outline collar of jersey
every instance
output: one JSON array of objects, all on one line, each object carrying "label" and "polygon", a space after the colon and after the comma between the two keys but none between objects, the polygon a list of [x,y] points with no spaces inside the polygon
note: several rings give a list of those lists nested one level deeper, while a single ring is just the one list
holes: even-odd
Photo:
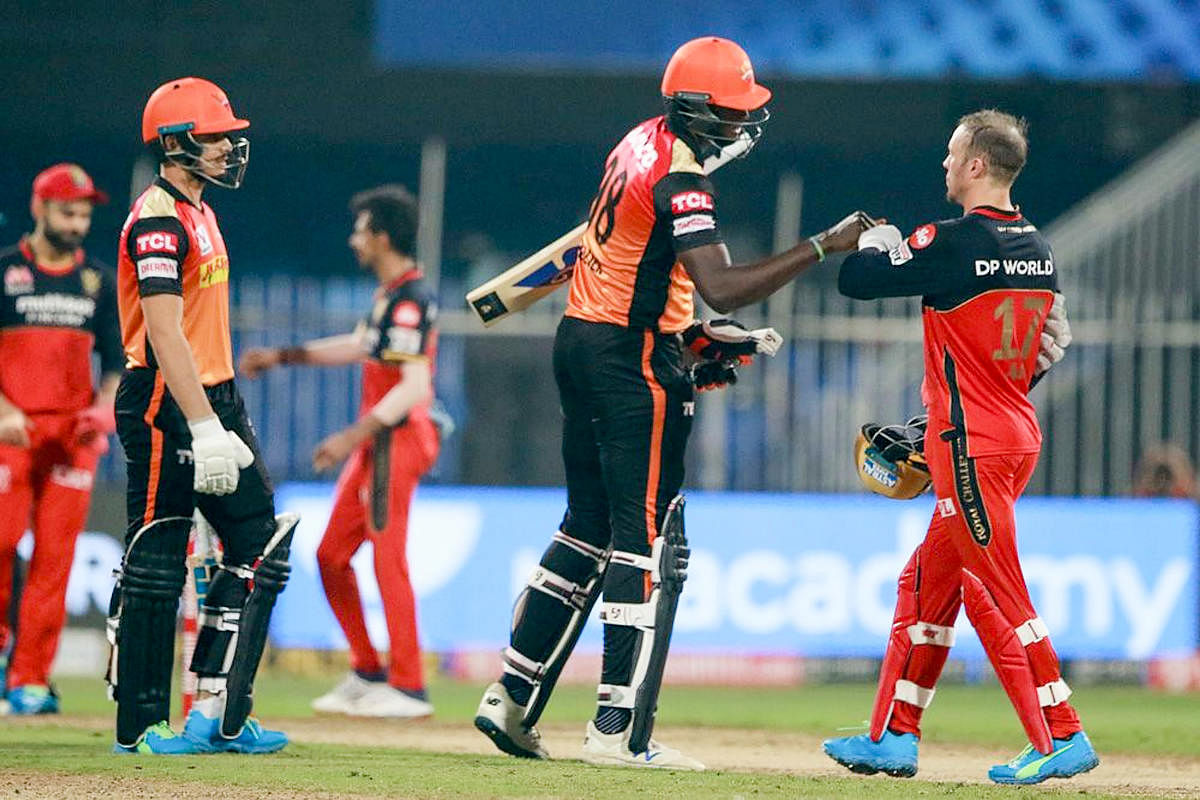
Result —
[{"label": "collar of jersey", "polygon": [[50,275],[63,275],[70,272],[83,263],[85,255],[82,248],[77,249],[74,254],[74,260],[72,264],[62,267],[46,265],[39,263],[29,244],[27,236],[22,236],[19,245],[20,250],[26,261],[40,271]]},{"label": "collar of jersey", "polygon": [[161,188],[177,200],[198,209],[202,209],[202,203],[195,203],[164,178],[160,176],[155,179],[155,185]]},{"label": "collar of jersey", "polygon": [[1015,221],[1021,219],[1022,217],[1019,207],[1013,210],[1004,210],[988,205],[981,205],[970,209],[969,214],[975,214],[994,219],[1006,221]]},{"label": "collar of jersey", "polygon": [[413,267],[382,287],[384,291],[390,291],[402,286],[410,281],[423,277],[423,274],[418,267]]}]

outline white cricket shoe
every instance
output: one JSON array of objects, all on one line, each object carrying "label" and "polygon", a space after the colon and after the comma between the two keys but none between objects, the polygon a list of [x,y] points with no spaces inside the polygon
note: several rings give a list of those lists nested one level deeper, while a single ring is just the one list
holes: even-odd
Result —
[{"label": "white cricket shoe", "polygon": [[374,684],[362,678],[352,670],[329,692],[313,700],[311,706],[314,711],[321,713],[332,713],[349,714],[355,703],[365,694],[369,691]]},{"label": "white cricket shoe", "polygon": [[433,705],[427,701],[412,697],[386,683],[371,683],[367,691],[355,701],[347,713],[352,716],[361,717],[403,719],[421,719],[431,717],[435,711]]},{"label": "white cricket shoe", "polygon": [[616,765],[634,767],[702,771],[706,768],[704,764],[672,748],[666,747],[650,738],[646,752],[636,753],[630,752],[629,744],[630,726],[620,733],[606,734],[599,732],[593,721],[589,721],[583,747],[583,761],[599,765]]},{"label": "white cricket shoe", "polygon": [[537,727],[527,728],[522,724],[525,708],[514,701],[503,684],[496,682],[488,686],[478,707],[474,723],[475,727],[490,738],[499,749],[516,757],[543,759],[550,758],[542,743]]}]

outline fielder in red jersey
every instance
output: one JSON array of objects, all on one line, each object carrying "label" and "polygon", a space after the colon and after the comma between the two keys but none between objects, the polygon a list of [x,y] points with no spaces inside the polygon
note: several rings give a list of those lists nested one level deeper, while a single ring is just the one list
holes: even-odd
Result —
[{"label": "fielder in red jersey", "polygon": [[1032,606],[1017,554],[1014,506],[1034,471],[1042,439],[1034,408],[1027,395],[1036,376],[1063,352],[1042,353],[1047,320],[1062,310],[1052,252],[1044,238],[1010,201],[1011,185],[1026,161],[1025,123],[999,111],[981,111],[963,117],[949,142],[945,167],[948,200],[964,206],[962,218],[922,225],[905,239],[893,225],[866,230],[839,273],[839,289],[857,299],[922,295],[926,371],[921,394],[929,415],[924,450],[938,502],[926,537],[901,573],[894,625],[882,668],[868,735],[826,741],[827,754],[857,772],[883,771],[900,776],[915,775],[921,719],[954,640],[954,623],[963,605],[1032,744],[1011,763],[991,768],[989,778],[1000,783],[1035,783],[1092,769],[1098,762],[1075,711],[1045,624]]},{"label": "fielder in red jersey", "polygon": [[[0,508],[0,653],[6,648],[14,561],[19,540],[29,527],[34,532],[34,551],[20,604],[17,635],[7,673],[8,697],[13,713],[57,713],[59,699],[49,685],[49,673],[65,618],[65,597],[76,541],[85,524],[96,463],[108,446],[107,437],[115,428],[113,406],[121,365],[115,285],[110,269],[87,256],[81,246],[89,230],[94,204],[108,201],[80,166],[63,163],[48,168],[34,179],[31,209],[36,228],[16,246],[0,251],[0,271],[5,281],[0,301]],[[93,382],[92,352],[99,354],[101,377],[98,391]],[[4,693],[3,664],[0,660],[0,696]]]},{"label": "fielder in red jersey", "polygon": [[[434,712],[426,694],[418,637],[415,600],[406,555],[409,507],[419,479],[433,467],[439,451],[439,435],[430,413],[433,396],[432,380],[436,355],[436,302],[413,257],[417,224],[417,205],[412,195],[400,186],[384,186],[355,195],[350,204],[356,218],[349,243],[362,267],[372,270],[380,280],[373,308],[353,333],[282,349],[254,348],[243,354],[238,368],[249,377],[280,364],[338,365],[363,362],[362,410],[356,423],[322,440],[313,456],[314,467],[322,472],[346,461],[339,477],[331,516],[317,553],[326,596],[350,645],[351,671],[337,687],[312,703],[316,711],[364,716],[406,718],[427,717]],[[390,657],[386,672],[368,635],[351,558],[368,539],[373,543],[374,563],[390,639]]]}]

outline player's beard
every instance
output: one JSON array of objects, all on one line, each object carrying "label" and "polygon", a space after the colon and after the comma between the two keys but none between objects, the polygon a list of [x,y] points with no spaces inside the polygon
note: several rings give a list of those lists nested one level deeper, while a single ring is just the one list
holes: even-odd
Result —
[{"label": "player's beard", "polygon": [[54,229],[48,226],[46,226],[43,232],[44,237],[51,246],[60,253],[65,254],[72,253],[80,247],[85,237],[85,234],[72,232],[60,231]]}]

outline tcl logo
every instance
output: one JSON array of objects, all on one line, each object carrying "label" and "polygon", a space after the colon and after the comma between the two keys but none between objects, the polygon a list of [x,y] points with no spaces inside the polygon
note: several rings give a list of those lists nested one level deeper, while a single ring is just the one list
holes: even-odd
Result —
[{"label": "tcl logo", "polygon": [[673,213],[681,213],[691,211],[706,210],[710,211],[714,209],[713,199],[710,193],[695,191],[676,194],[670,200]]},{"label": "tcl logo", "polygon": [[144,234],[137,237],[136,241],[137,253],[141,254],[153,252],[162,252],[176,254],[178,250],[178,239],[176,235],[171,233],[158,231]]},{"label": "tcl logo", "polygon": [[908,240],[911,248],[916,249],[923,249],[932,244],[936,236],[936,226],[932,224],[927,224],[919,227],[913,231]]}]

